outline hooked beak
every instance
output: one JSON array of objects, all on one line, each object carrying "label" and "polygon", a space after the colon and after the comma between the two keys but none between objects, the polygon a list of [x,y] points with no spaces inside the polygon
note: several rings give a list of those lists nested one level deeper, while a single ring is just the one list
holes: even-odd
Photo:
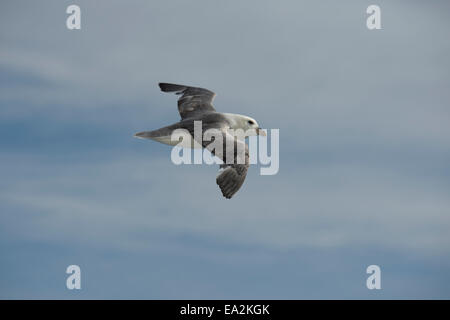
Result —
[{"label": "hooked beak", "polygon": [[261,129],[262,128],[257,128],[256,131],[257,135],[266,136],[266,132]]}]

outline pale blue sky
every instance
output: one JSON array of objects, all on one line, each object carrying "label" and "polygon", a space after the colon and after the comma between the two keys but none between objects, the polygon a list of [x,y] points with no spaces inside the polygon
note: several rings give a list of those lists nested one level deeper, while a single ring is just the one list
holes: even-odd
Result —
[{"label": "pale blue sky", "polygon": [[[450,125],[450,62],[450,3],[446,1],[379,1],[383,30],[366,30],[366,7],[374,1],[110,1],[42,1],[1,1],[0,17],[0,298],[141,298],[145,299],[212,298],[294,298],[450,298]],[[223,199],[215,182],[217,166],[174,166],[170,160],[170,147],[132,138],[134,132],[158,128],[178,120],[175,96],[159,93],[159,80],[206,87],[218,93],[214,104],[219,111],[245,114],[257,119],[263,128],[280,128],[280,172],[274,176],[260,176],[258,165],[251,168],[243,189],[231,200]],[[82,289],[76,292],[65,289],[66,266],[78,263],[82,271]],[[382,291],[369,291],[365,286],[367,265],[378,264],[382,271]],[[66,30],[66,7],[74,2],[82,8],[82,30]]]}]

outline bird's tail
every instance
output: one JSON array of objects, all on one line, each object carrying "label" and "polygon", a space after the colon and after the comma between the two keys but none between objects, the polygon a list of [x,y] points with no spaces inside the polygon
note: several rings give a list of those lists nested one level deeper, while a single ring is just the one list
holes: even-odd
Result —
[{"label": "bird's tail", "polygon": [[159,130],[154,130],[156,131],[147,131],[139,132],[135,134],[134,133],[134,137],[138,138],[147,139],[152,139],[161,136],[161,134],[157,131]]}]

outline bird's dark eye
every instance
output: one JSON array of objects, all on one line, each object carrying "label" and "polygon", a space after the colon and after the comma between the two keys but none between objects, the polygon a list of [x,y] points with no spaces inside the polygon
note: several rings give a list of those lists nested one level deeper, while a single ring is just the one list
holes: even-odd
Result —
[{"label": "bird's dark eye", "polygon": [[248,124],[253,124],[255,123],[251,120],[248,120]]}]

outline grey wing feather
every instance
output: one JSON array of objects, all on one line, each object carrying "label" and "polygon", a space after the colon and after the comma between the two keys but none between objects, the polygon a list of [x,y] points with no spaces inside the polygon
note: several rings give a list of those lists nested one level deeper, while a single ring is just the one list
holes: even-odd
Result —
[{"label": "grey wing feather", "polygon": [[[216,181],[220,188],[224,197],[230,199],[242,186],[245,180],[249,166],[249,152],[248,147],[245,141],[239,140],[230,134],[226,132],[226,129],[223,129],[223,148],[220,150],[211,149],[212,142],[207,144],[204,143],[204,147],[216,156],[223,160],[224,164],[220,166],[224,170],[217,176]],[[229,147],[233,146],[233,150],[226,150],[227,146]]]},{"label": "grey wing feather", "polygon": [[248,170],[248,166],[240,164],[236,165],[230,165],[216,178],[216,182],[219,186],[221,190],[224,197],[229,199],[240,189],[243,184]]},{"label": "grey wing feather", "polygon": [[211,112],[215,112],[212,102],[215,96],[215,93],[209,90],[203,88],[193,87],[182,85],[166,83],[159,83],[160,89],[164,92],[174,92],[177,94],[182,94],[178,101],[178,108],[181,118],[184,119],[194,117],[200,113]]}]

